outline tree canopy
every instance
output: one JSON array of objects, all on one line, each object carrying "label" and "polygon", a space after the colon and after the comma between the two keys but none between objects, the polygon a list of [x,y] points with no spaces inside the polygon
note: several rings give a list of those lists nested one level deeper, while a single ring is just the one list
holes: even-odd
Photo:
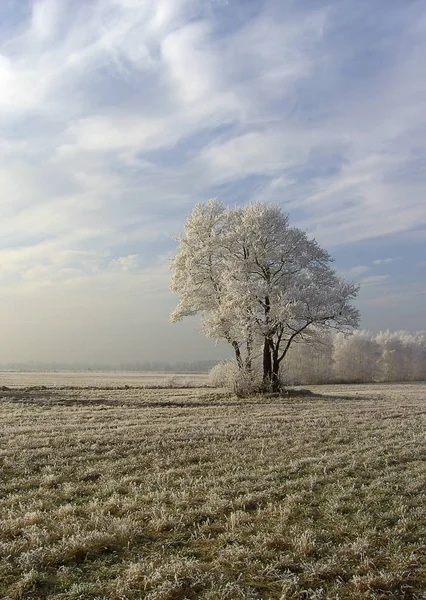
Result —
[{"label": "tree canopy", "polygon": [[254,203],[241,207],[228,208],[215,199],[195,206],[179,239],[179,249],[171,264],[173,272],[171,288],[180,298],[178,305],[171,315],[171,320],[176,321],[190,315],[201,314],[203,318],[203,331],[209,337],[229,343],[233,347],[239,368],[250,369],[255,356],[262,356],[264,383],[277,390],[279,366],[293,343],[301,339],[308,340],[323,330],[333,328],[339,331],[348,331],[358,325],[359,312],[350,304],[359,289],[355,283],[343,281],[331,267],[332,257],[313,239],[309,239],[304,231],[290,226],[288,217],[278,205]]}]

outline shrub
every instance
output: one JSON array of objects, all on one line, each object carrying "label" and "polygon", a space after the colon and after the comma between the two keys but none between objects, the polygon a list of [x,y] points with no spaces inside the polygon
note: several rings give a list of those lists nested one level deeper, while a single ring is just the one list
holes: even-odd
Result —
[{"label": "shrub", "polygon": [[238,365],[233,361],[221,361],[212,368],[209,373],[209,383],[214,387],[229,388],[230,384],[232,384],[233,380],[234,382],[238,372]]},{"label": "shrub", "polygon": [[209,382],[212,386],[225,388],[234,393],[239,397],[246,397],[258,393],[262,390],[262,379],[261,374],[258,369],[254,368],[250,370],[239,368],[235,361],[223,361],[214,366],[210,371],[209,376]]}]

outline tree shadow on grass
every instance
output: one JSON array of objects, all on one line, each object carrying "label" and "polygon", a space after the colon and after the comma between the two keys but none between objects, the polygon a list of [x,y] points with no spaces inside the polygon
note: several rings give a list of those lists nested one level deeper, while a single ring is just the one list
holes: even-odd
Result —
[{"label": "tree shadow on grass", "polygon": [[[216,391],[206,392],[205,388],[199,388],[203,391],[201,396],[192,398],[178,397],[146,399],[144,397],[128,398],[116,394],[117,391],[129,391],[128,387],[121,388],[111,387],[102,388],[98,387],[77,388],[73,387],[50,388],[43,386],[35,386],[23,388],[8,388],[4,386],[0,390],[0,403],[28,404],[39,406],[72,406],[123,407],[136,409],[157,407],[162,408],[202,408],[230,406],[259,405],[296,405],[300,407],[302,403],[307,407],[317,401],[324,401],[336,403],[343,401],[370,401],[377,400],[371,396],[349,395],[331,395],[317,393],[305,388],[290,388],[277,392],[269,392],[238,398],[234,394],[223,391]],[[108,392],[115,391],[115,397],[104,396],[96,398],[85,396],[84,391]],[[149,388],[143,388],[131,388],[149,391]],[[75,395],[76,391],[81,393]]]}]

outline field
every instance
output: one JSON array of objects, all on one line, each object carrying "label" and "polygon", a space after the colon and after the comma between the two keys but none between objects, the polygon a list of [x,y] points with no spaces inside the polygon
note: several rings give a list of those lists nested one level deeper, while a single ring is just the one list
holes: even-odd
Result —
[{"label": "field", "polygon": [[17,387],[39,386],[58,387],[122,387],[126,385],[132,387],[140,387],[155,386],[170,387],[203,386],[208,382],[208,374],[159,373],[155,372],[125,372],[121,371],[109,372],[98,372],[94,371],[76,372],[20,372],[0,372],[0,385],[16,388]]},{"label": "field", "polygon": [[243,401],[208,387],[175,389],[176,379],[166,389],[145,389],[140,381],[99,377],[95,385],[87,379],[53,385],[50,380],[33,375],[27,380],[3,373],[0,409],[1,434],[0,545],[0,599],[146,599],[150,600],[219,599],[426,599],[425,405],[426,385],[326,386],[309,388],[318,395],[256,398]]}]

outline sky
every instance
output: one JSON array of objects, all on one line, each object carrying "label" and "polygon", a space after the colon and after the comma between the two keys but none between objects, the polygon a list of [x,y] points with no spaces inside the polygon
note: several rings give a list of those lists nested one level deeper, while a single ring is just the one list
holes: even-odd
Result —
[{"label": "sky", "polygon": [[426,329],[426,6],[421,0],[45,0],[1,0],[0,15],[0,362],[29,361],[102,362],[208,360],[228,353],[198,332],[198,318],[171,325],[168,318],[178,299],[169,291],[169,260],[177,250],[176,239],[195,203],[216,197],[231,206],[257,201],[280,203],[293,225],[305,230],[333,255],[338,273],[362,285],[357,303],[365,329]]}]

